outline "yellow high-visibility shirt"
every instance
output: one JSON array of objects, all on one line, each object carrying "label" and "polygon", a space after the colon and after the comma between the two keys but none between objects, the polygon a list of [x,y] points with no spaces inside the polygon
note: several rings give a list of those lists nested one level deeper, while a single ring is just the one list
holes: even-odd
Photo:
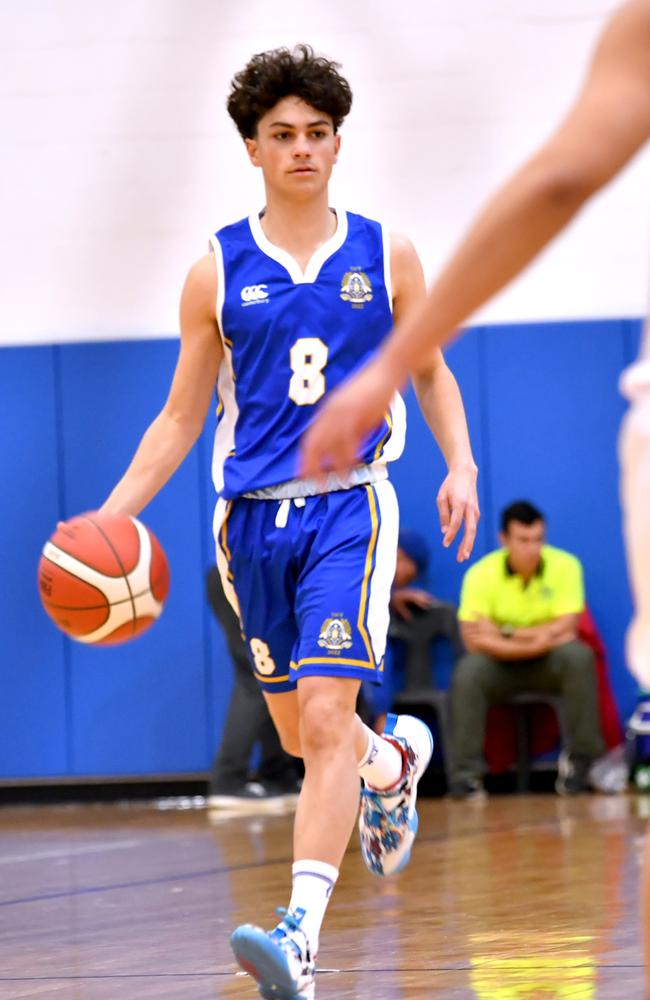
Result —
[{"label": "yellow high-visibility shirt", "polygon": [[470,567],[463,579],[458,617],[462,621],[475,621],[481,618],[490,619],[501,627],[505,625],[522,628],[544,623],[564,615],[581,613],[585,604],[583,574],[581,564],[575,556],[563,550],[546,545],[542,549],[540,564],[537,573],[525,584],[522,576],[513,572],[508,563],[507,550],[501,549],[488,554]]}]

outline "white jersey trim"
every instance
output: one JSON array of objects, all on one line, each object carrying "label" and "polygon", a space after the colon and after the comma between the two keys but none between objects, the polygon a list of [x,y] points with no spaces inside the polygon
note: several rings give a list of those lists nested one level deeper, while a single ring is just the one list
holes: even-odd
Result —
[{"label": "white jersey trim", "polygon": [[225,272],[222,249],[217,236],[211,236],[210,243],[214,252],[217,275],[216,319],[222,343],[223,355],[217,378],[217,389],[220,407],[223,407],[223,412],[215,433],[212,462],[212,477],[216,491],[220,493],[224,487],[224,467],[226,459],[234,451],[236,426],[239,415],[239,411],[236,399],[231,347],[225,336],[223,329],[222,315],[225,296]]},{"label": "white jersey trim", "polygon": [[383,252],[384,274],[384,282],[388,298],[389,309],[393,314],[393,296],[391,266],[391,249],[390,232],[384,224],[381,225]]},{"label": "white jersey trim", "polygon": [[217,293],[215,306],[217,323],[222,341],[224,343],[224,336],[222,320],[223,305],[225,300],[225,270],[221,245],[215,234],[208,239],[214,255],[217,274]]},{"label": "white jersey trim", "polygon": [[339,250],[347,238],[348,232],[348,226],[347,213],[340,209],[335,209],[337,220],[337,228],[333,236],[317,249],[308,262],[303,274],[296,260],[285,250],[270,242],[264,233],[259,213],[254,213],[249,216],[249,224],[254,241],[262,252],[285,268],[294,284],[301,284],[314,283],[318,278],[321,269],[326,260]]},{"label": "white jersey trim", "polygon": [[397,460],[403,452],[405,445],[407,422],[406,406],[401,395],[396,392],[393,397],[390,408],[391,432],[389,437],[378,458],[385,463]]}]

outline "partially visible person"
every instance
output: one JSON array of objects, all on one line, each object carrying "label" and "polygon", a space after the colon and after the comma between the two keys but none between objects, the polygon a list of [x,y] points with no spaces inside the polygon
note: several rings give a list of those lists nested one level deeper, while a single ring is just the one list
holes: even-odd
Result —
[{"label": "partially visible person", "polygon": [[515,501],[502,512],[499,538],[502,547],[477,561],[464,575],[458,618],[467,654],[458,661],[452,680],[452,797],[465,798],[482,794],[483,756],[487,710],[521,692],[562,696],[568,742],[560,757],[556,790],[565,796],[587,791],[590,765],[604,752],[593,651],[578,639],[578,619],[585,606],[583,572],[576,556],[547,544],[544,515],[528,501]]},{"label": "partially visible person", "polygon": [[[399,532],[396,565],[389,605],[390,617],[384,665],[384,678],[381,687],[365,682],[362,693],[374,731],[379,734],[383,733],[387,715],[391,710],[395,696],[401,685],[399,675],[400,648],[408,638],[404,634],[404,624],[412,621],[414,614],[426,613],[436,602],[435,597],[423,588],[413,586],[426,571],[429,559],[429,549],[423,537],[413,530],[401,529]],[[401,624],[399,640],[390,634],[395,630],[396,623]]]},{"label": "partially visible person", "polygon": [[416,587],[412,585],[421,578],[427,569],[429,561],[429,549],[424,538],[414,530],[401,529],[398,536],[398,543],[396,567],[390,601],[391,615],[407,621],[413,617],[413,609],[429,609],[435,602],[434,596],[421,587]]},{"label": "partially visible person", "polygon": [[[241,632],[241,625],[225,594],[216,564],[207,573],[207,591],[209,603],[223,631],[234,670],[234,681],[221,741],[213,764],[208,799],[209,809],[249,812],[273,811],[296,803],[300,788],[296,760],[284,751],[255,676]],[[251,756],[255,745],[259,745],[260,753],[255,779],[251,781],[250,766]]]}]

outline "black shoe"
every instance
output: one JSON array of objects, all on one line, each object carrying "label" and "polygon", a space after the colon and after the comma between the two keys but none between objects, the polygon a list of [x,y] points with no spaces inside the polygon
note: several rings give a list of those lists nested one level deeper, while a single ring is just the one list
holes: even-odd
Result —
[{"label": "black shoe", "polygon": [[487,795],[482,782],[478,779],[459,779],[451,782],[448,793],[451,798],[459,800],[480,800],[485,799]]},{"label": "black shoe", "polygon": [[249,781],[238,788],[225,790],[215,789],[211,791],[207,799],[208,808],[233,812],[252,813],[281,811],[296,803],[298,796],[298,789],[289,791],[258,781]]},{"label": "black shoe", "polygon": [[258,772],[251,772],[248,777],[247,782],[258,784],[274,794],[293,795],[299,795],[302,784],[302,778],[298,778],[295,773],[270,775]]},{"label": "black shoe", "polygon": [[589,774],[592,758],[581,755],[568,755],[565,751],[561,751],[558,762],[558,775],[555,785],[555,790],[559,795],[568,796],[580,794],[590,790]]}]

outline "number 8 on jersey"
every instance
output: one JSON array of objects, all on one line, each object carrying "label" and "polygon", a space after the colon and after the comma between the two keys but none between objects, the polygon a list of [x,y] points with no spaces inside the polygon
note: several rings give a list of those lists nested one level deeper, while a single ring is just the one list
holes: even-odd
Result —
[{"label": "number 8 on jersey", "polygon": [[323,370],[327,364],[328,354],[328,348],[319,338],[305,337],[297,340],[290,350],[290,366],[293,373],[289,383],[289,398],[298,405],[314,405],[325,393],[326,384]]}]

